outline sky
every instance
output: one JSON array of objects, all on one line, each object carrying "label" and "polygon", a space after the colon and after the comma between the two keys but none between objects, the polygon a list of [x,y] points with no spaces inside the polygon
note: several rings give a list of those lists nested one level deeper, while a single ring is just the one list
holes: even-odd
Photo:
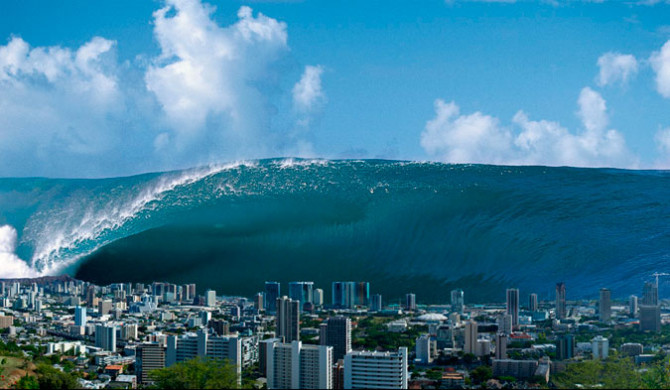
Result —
[{"label": "sky", "polygon": [[374,158],[465,163],[663,169],[670,167],[670,2],[655,0],[513,0],[333,1],[156,0],[152,1],[6,0],[0,3],[0,176],[105,177],[184,168],[213,163],[275,157],[338,158]]}]

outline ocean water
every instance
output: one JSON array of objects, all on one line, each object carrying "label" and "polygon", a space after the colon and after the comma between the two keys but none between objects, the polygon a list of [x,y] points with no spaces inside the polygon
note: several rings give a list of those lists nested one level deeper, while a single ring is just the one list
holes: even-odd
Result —
[{"label": "ocean water", "polygon": [[[0,277],[13,273],[40,275],[67,273],[95,283],[168,281],[176,283],[196,282],[199,289],[214,288],[221,294],[250,295],[263,289],[264,280],[312,280],[330,296],[330,282],[340,280],[369,280],[372,293],[382,293],[385,302],[395,302],[407,292],[416,292],[418,302],[447,302],[451,288],[464,288],[467,301],[504,301],[506,287],[519,287],[523,296],[534,291],[545,299],[552,299],[555,282],[563,281],[567,284],[568,299],[596,297],[601,286],[611,288],[615,297],[641,293],[642,285],[653,273],[670,271],[670,172],[536,167],[511,167],[370,160],[322,160],[272,159],[121,178],[86,180],[28,178],[0,179],[0,244]],[[661,297],[670,293],[667,282],[661,278]]]}]

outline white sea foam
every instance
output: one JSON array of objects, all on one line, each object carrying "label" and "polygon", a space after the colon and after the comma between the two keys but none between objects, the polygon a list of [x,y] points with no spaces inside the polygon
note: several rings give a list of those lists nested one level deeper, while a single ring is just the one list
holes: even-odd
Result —
[{"label": "white sea foam", "polygon": [[33,277],[37,275],[37,272],[29,267],[26,262],[21,259],[15,254],[17,242],[17,232],[15,228],[9,225],[0,226],[0,278],[20,278]]},{"label": "white sea foam", "polygon": [[[98,198],[73,199],[66,206],[59,210],[50,210],[38,214],[28,229],[34,248],[34,252],[31,262],[32,268],[43,275],[57,273],[77,260],[110,241],[98,240],[104,233],[117,230],[138,216],[141,212],[155,209],[164,196],[178,187],[189,185],[226,170],[235,169],[241,166],[255,166],[255,163],[243,162],[221,165],[214,165],[178,173],[166,173],[146,185],[140,190],[125,196],[110,196],[103,205]],[[82,243],[89,243],[85,250],[81,252]],[[64,255],[74,252],[72,256]]]}]

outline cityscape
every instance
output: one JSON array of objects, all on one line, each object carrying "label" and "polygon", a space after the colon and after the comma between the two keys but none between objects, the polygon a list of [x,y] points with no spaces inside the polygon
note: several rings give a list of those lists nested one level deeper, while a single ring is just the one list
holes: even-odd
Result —
[{"label": "cityscape", "polygon": [[[452,290],[450,302],[424,304],[420,297],[408,291],[400,303],[385,301],[368,282],[334,282],[328,287],[304,281],[283,284],[268,280],[254,297],[219,296],[213,289],[201,290],[194,284],[179,285],[168,283],[115,283],[104,287],[66,277],[1,281],[0,356],[4,355],[0,387],[28,388],[29,378],[36,375],[33,361],[44,359],[76,381],[76,388],[150,388],[156,384],[155,372],[197,359],[225,362],[233,369],[236,387],[279,389],[359,389],[366,388],[427,389],[458,388],[560,388],[577,386],[566,374],[590,362],[616,360],[636,370],[644,370],[663,360],[670,349],[670,339],[661,333],[670,319],[658,294],[658,275],[655,281],[644,283],[640,299],[634,295],[625,300],[615,300],[607,288],[599,289],[599,300],[569,300],[569,287],[561,282],[555,284],[555,300],[541,301],[536,293],[522,295],[517,287],[505,290],[506,302],[469,304],[463,289]],[[617,383],[600,382],[607,388]]]}]

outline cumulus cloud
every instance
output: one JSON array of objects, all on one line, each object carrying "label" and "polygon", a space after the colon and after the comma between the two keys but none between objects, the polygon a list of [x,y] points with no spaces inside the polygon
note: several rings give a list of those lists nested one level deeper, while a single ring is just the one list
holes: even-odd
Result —
[{"label": "cumulus cloud", "polygon": [[313,109],[316,104],[325,99],[325,95],[322,89],[321,78],[323,71],[323,67],[319,65],[317,66],[307,65],[300,79],[295,85],[292,90],[293,100],[294,107],[299,111],[309,111]]},{"label": "cumulus cloud", "polygon": [[600,70],[597,79],[598,85],[603,86],[612,85],[616,83],[626,84],[630,78],[634,76],[638,70],[638,62],[634,56],[630,54],[626,55],[614,52],[608,52],[599,57],[597,63]]},{"label": "cumulus cloud", "polygon": [[[163,109],[167,119],[166,124],[175,135],[172,139],[182,146],[205,138],[217,147],[211,149],[249,147],[252,142],[258,147],[265,130],[271,108],[264,88],[276,84],[277,75],[273,73],[272,65],[288,50],[286,24],[261,14],[254,16],[251,8],[244,6],[238,10],[238,22],[226,27],[220,27],[212,18],[214,8],[198,1],[184,0],[168,0],[167,5],[154,13],[155,35],[162,53],[146,71],[146,86],[156,97]],[[165,148],[168,139],[165,135],[161,134],[155,143]]]},{"label": "cumulus cloud", "polygon": [[21,37],[12,37],[6,46],[0,46],[0,147],[0,162],[7,168],[26,163],[26,157],[35,158],[39,164],[59,166],[58,157],[77,156],[84,160],[94,159],[96,155],[103,153],[119,141],[117,130],[124,98],[119,90],[115,74],[115,61],[113,52],[114,42],[97,36],[75,50],[56,46],[31,48]]},{"label": "cumulus cloud", "polygon": [[0,228],[0,278],[24,278],[36,276],[36,272],[29,267],[26,262],[22,260],[15,254],[17,239],[17,232],[12,226],[6,225],[2,225]]},{"label": "cumulus cloud", "polygon": [[500,127],[498,119],[478,112],[468,115],[460,115],[460,108],[453,102],[447,103],[438,98],[435,103],[436,117],[428,122],[424,131],[421,136],[421,144],[428,154],[436,156],[445,161],[455,163],[487,163],[500,164],[508,161],[511,142],[511,133]]},{"label": "cumulus cloud", "polygon": [[633,167],[638,163],[627,150],[624,139],[618,131],[606,128],[608,121],[605,102],[599,94],[589,88],[584,88],[581,92],[578,101],[579,108],[578,113],[584,127],[582,133],[574,134],[556,122],[543,120],[537,121],[530,120],[526,112],[520,111],[514,116],[511,127],[502,126],[497,118],[477,112],[467,115],[461,115],[458,107],[454,102],[448,103],[438,99],[435,104],[436,117],[428,122],[421,136],[421,145],[428,154],[444,162],[457,163],[485,163],[490,164],[572,166],[592,167],[599,166]]},{"label": "cumulus cloud", "polygon": [[660,51],[654,52],[649,59],[653,69],[656,74],[656,86],[657,90],[663,97],[670,98],[670,41],[667,41],[663,46]]},{"label": "cumulus cloud", "polygon": [[79,47],[32,47],[20,37],[11,37],[0,51],[0,176],[108,176],[135,173],[139,170],[159,170],[179,168],[220,161],[281,155],[292,150],[305,150],[305,141],[300,134],[293,134],[296,121],[294,112],[300,106],[301,119],[308,121],[325,96],[320,83],[322,66],[308,67],[295,90],[297,99],[292,109],[292,90],[285,90],[284,78],[293,77],[286,24],[244,6],[239,9],[236,20],[228,25],[219,25],[213,18],[215,8],[198,0],[165,0],[162,7],[153,13],[153,32],[160,53],[154,57],[141,56],[141,60],[119,62],[116,56],[116,42],[98,36]]}]

